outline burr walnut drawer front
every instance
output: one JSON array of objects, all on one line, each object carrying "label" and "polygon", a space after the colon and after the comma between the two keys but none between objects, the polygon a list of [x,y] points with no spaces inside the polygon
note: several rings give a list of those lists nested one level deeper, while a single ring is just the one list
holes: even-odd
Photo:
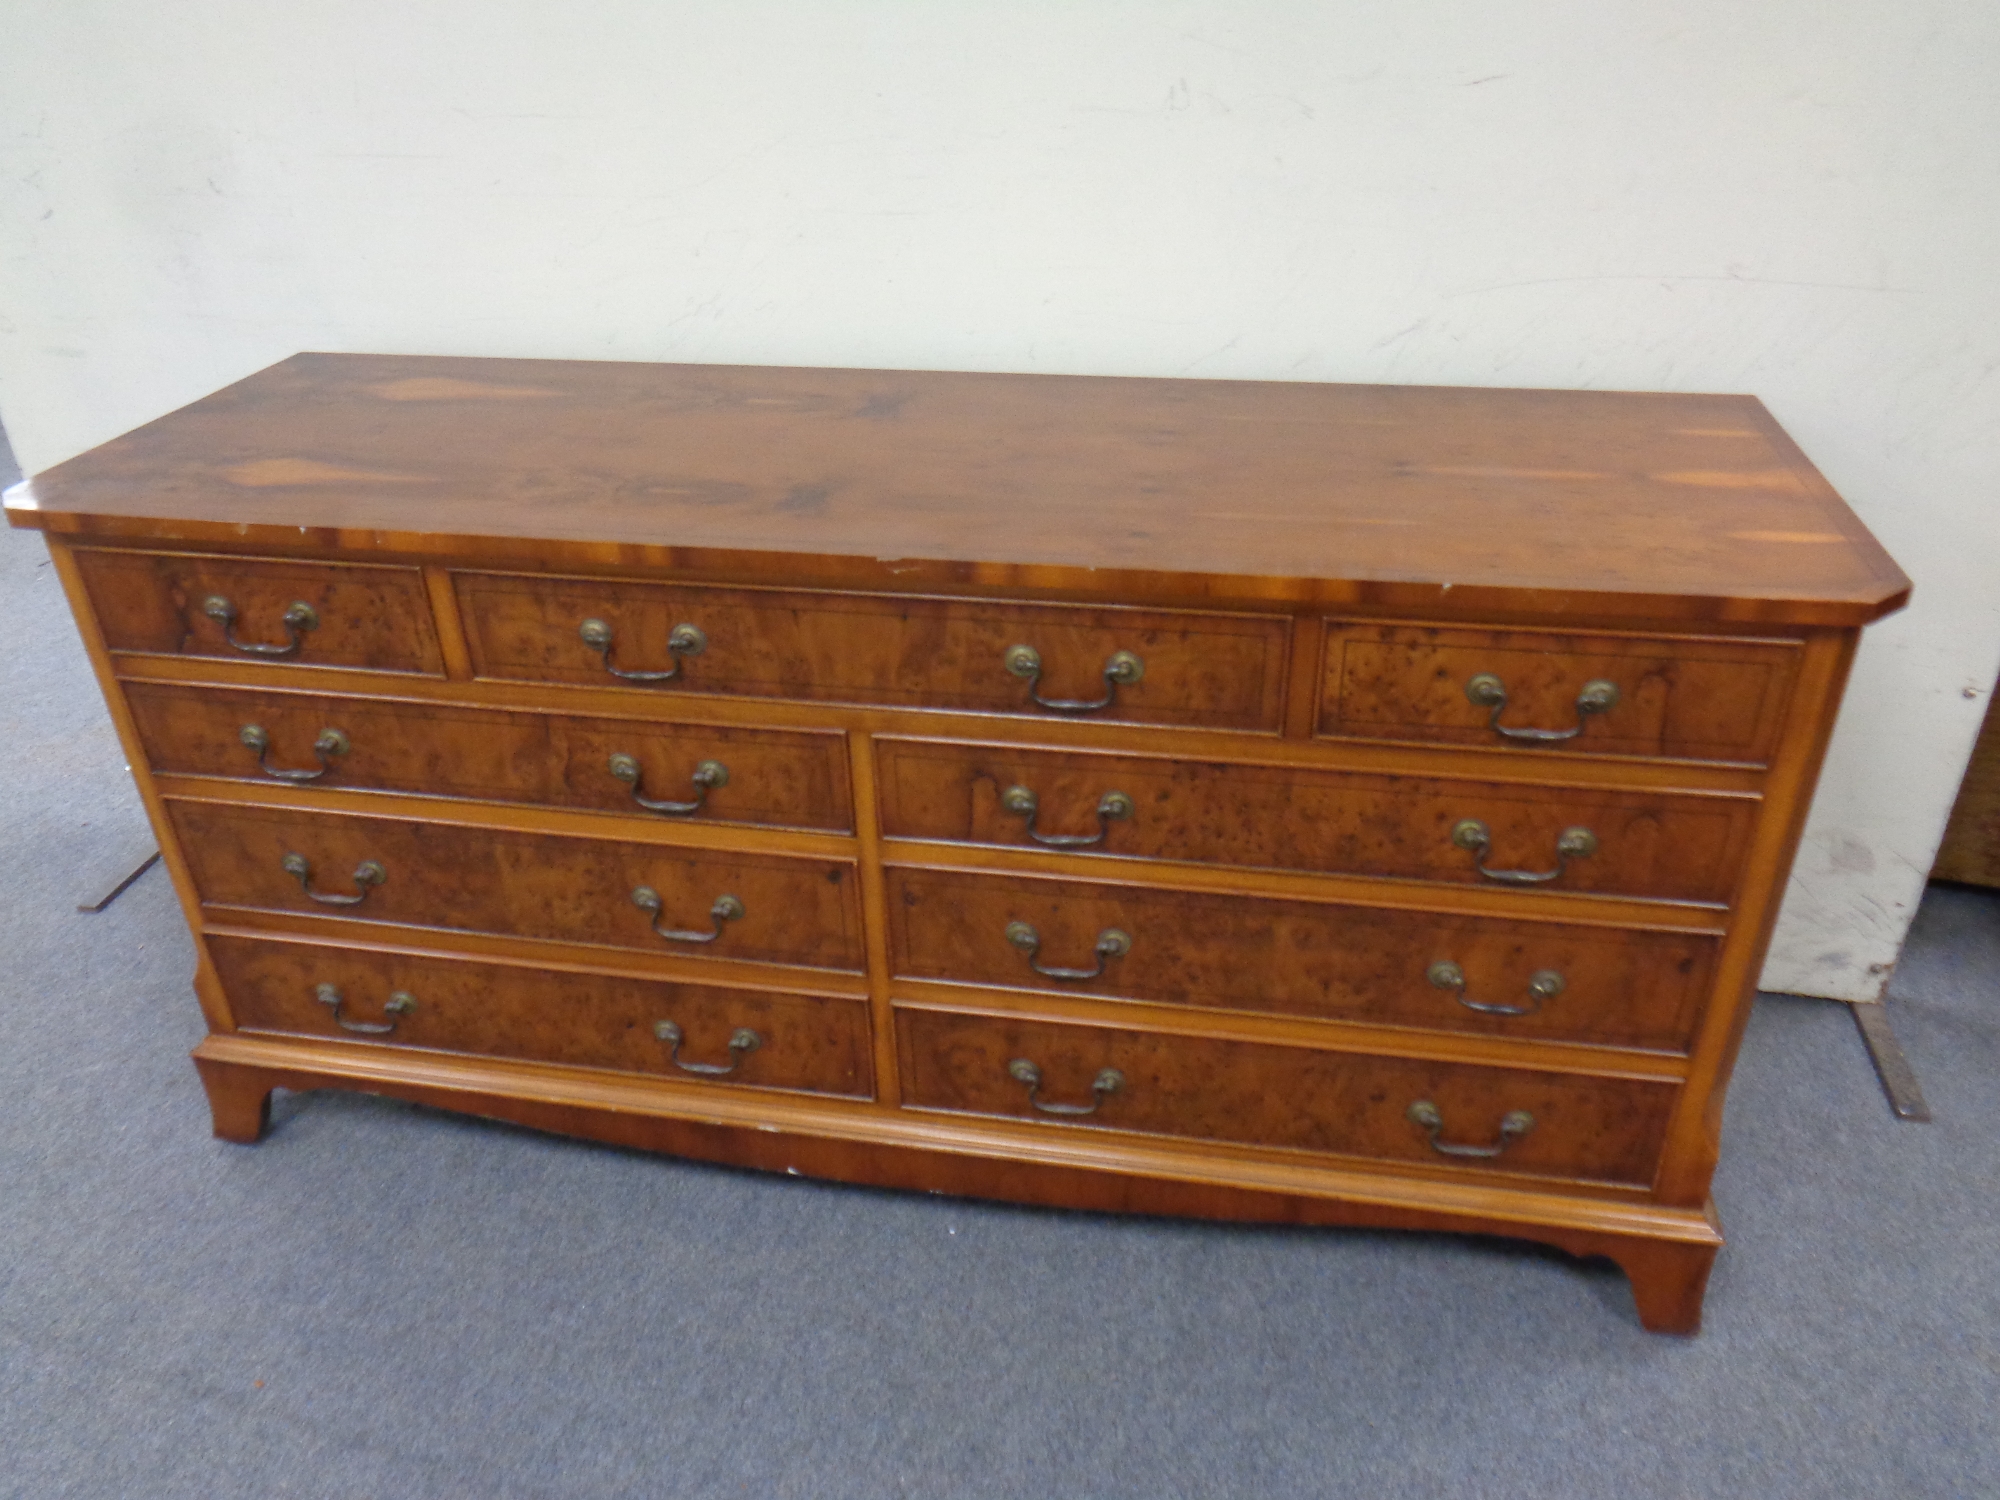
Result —
[{"label": "burr walnut drawer front", "polygon": [[480,677],[602,686],[628,684],[653,690],[1068,717],[1275,732],[1280,726],[1289,622],[1280,617],[761,589],[708,588],[620,581],[461,573],[454,579],[474,669]]},{"label": "burr walnut drawer front", "polygon": [[208,945],[240,1029],[330,1037],[354,1037],[378,1043],[649,1074],[703,1082],[865,1097],[872,1093],[868,1013],[863,1001],[539,969],[431,956],[216,935]]},{"label": "burr walnut drawer front", "polygon": [[414,568],[184,554],[85,549],[74,556],[96,617],[112,651],[209,656],[287,665],[354,668],[442,676],[443,666],[428,596],[420,571]]},{"label": "burr walnut drawer front", "polygon": [[127,681],[124,689],[152,768],[157,772],[279,782],[310,787],[395,791],[577,808],[683,821],[756,824],[845,832],[852,828],[845,743],[839,732],[746,729],[482,709],[269,690],[234,690]]},{"label": "burr walnut drawer front", "polygon": [[1722,904],[1729,901],[1758,802],[1755,795],[1611,789],[1561,784],[1353,772],[1322,768],[1183,761],[1160,757],[886,738],[878,740],[883,830],[889,837],[1092,852],[1124,856]]},{"label": "burr walnut drawer front", "polygon": [[1497,1067],[902,1006],[897,1008],[897,1032],[903,1101],[913,1107],[1410,1162],[1443,1164],[1644,1187],[1651,1182],[1678,1085],[1669,1082]]},{"label": "burr walnut drawer front", "polygon": [[1372,908],[1323,900],[1285,900],[1040,877],[892,866],[886,871],[891,965],[896,977],[1545,1040],[1558,1040],[1684,1052],[1709,982],[1718,936]]},{"label": "burr walnut drawer front", "polygon": [[855,866],[850,861],[671,847],[647,843],[172,799],[168,809],[203,903],[703,956],[857,970],[863,961]]},{"label": "burr walnut drawer front", "polygon": [[1770,758],[1788,703],[1800,647],[1797,642],[1706,637],[1671,637],[1331,621],[1327,623],[1319,733],[1323,736],[1616,754],[1763,765]]}]

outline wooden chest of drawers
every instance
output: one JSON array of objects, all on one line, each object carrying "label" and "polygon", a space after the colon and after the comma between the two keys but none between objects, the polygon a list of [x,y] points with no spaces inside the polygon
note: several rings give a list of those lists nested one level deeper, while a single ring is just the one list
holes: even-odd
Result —
[{"label": "wooden chest of drawers", "polygon": [[353,1087],[640,1147],[831,1178],[1099,1209],[1516,1234],[1621,1263],[1648,1328],[1691,1332],[1720,1235],[1708,1200],[1727,1077],[1859,627],[1903,602],[1908,583],[1754,399],[300,355],[11,491],[9,520],[45,530],[198,944],[196,988],[211,1031],[195,1053],[220,1136],[255,1141],[273,1088]]}]

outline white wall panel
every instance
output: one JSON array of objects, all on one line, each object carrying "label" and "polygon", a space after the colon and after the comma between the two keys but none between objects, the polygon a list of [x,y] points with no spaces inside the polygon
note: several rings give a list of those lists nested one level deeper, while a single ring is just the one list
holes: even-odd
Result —
[{"label": "white wall panel", "polygon": [[42,468],[300,348],[1410,382],[1750,391],[1761,395],[1914,577],[1916,605],[1868,634],[1765,983],[1845,999],[1878,995],[1906,927],[2000,659],[2000,376],[2000,9],[1985,0],[1580,0],[1031,4],[450,0],[12,0],[0,25],[0,406],[26,469]]}]

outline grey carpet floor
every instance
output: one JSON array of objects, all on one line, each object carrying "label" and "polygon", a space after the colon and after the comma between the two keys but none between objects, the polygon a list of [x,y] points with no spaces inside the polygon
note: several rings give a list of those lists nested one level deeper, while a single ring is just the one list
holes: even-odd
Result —
[{"label": "grey carpet floor", "polygon": [[255,1149],[214,1142],[188,1050],[198,1038],[189,948],[165,877],[155,872],[101,917],[73,912],[151,845],[39,539],[0,537],[0,1496],[27,1497],[1057,1497],[1991,1496],[2000,1492],[2000,901],[1979,892],[1933,890],[1898,978],[1892,1014],[1938,1117],[1930,1127],[1892,1120],[1843,1007],[1769,996],[1756,1007],[1732,1099],[1716,1196],[1728,1234],[1697,1340],[1647,1336],[1617,1271],[1508,1242],[1118,1219],[843,1188],[641,1156],[351,1095],[280,1095],[272,1134]]}]

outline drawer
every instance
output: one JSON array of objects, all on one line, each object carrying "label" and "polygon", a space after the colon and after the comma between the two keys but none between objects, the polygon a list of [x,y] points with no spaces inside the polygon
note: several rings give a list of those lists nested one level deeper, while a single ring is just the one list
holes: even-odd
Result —
[{"label": "drawer", "polygon": [[[454,577],[475,672],[481,677],[603,686],[627,683],[650,690],[1071,717],[1274,732],[1280,727],[1289,621],[1279,617],[757,589],[689,587],[633,582],[461,573]],[[1140,663],[1135,681],[1107,678],[1121,652]],[[1009,654],[1024,645],[1040,660],[1040,676],[1019,675],[1027,664]],[[1038,708],[1031,695],[1077,706],[1067,709]]]},{"label": "drawer", "polygon": [[1143,886],[892,866],[886,871],[891,963],[897,977],[1524,1038],[1685,1051],[1712,972],[1718,938],[1535,921],[1489,919],[1311,901],[1199,893]]},{"label": "drawer", "polygon": [[537,804],[670,819],[846,831],[852,829],[845,736],[833,731],[774,731],[492,710],[269,690],[215,689],[130,681],[122,685],[155,772],[284,782],[311,787],[378,790]]},{"label": "drawer", "polygon": [[213,656],[287,665],[344,667],[443,676],[443,665],[425,586],[419,569],[166,553],[79,550],[74,555],[94,612],[113,651]]},{"label": "drawer", "polygon": [[1770,757],[1785,715],[1800,651],[1796,642],[1465,628],[1331,621],[1327,623],[1318,733],[1323,736],[1616,754],[1763,765]]},{"label": "drawer", "polygon": [[[1170,758],[885,738],[877,740],[884,833],[894,837],[1324,872],[1715,903],[1728,902],[1759,801],[1753,794],[1687,793],[1174,760]],[[1569,829],[1586,829],[1595,846],[1587,855],[1558,852]],[[1520,883],[1509,874],[1554,877]]]},{"label": "drawer", "polygon": [[240,1029],[324,1037],[355,1037],[378,1043],[658,1075],[701,1082],[867,1097],[873,1092],[866,1002],[596,975],[312,944],[217,935],[207,943]]},{"label": "drawer", "polygon": [[[1652,1180],[1677,1086],[1670,1083],[1431,1061],[900,1006],[896,1021],[903,1100],[914,1107],[1381,1159],[1643,1186]],[[1436,1110],[1436,1138],[1410,1114],[1421,1103]],[[1476,1156],[1440,1151],[1439,1145],[1490,1153]]]},{"label": "drawer", "polygon": [[[863,954],[855,867],[848,861],[691,849],[601,839],[170,799],[170,816],[203,903],[728,959],[742,959],[858,971]],[[658,911],[637,904],[634,893],[641,886],[658,896]],[[722,914],[725,897],[733,899],[733,915]]]}]

